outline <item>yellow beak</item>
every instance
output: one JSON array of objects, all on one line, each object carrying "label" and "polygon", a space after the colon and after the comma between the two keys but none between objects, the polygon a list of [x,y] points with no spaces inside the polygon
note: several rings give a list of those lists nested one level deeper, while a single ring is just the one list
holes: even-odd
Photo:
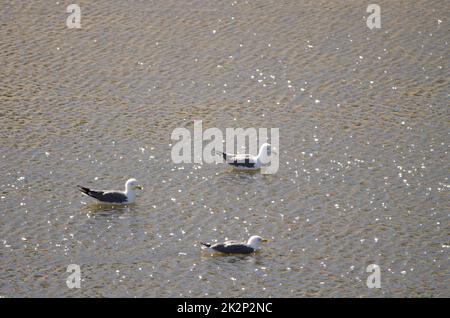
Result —
[{"label": "yellow beak", "polygon": [[137,185],[139,186],[135,186],[135,189],[142,190],[143,190],[143,186]]}]

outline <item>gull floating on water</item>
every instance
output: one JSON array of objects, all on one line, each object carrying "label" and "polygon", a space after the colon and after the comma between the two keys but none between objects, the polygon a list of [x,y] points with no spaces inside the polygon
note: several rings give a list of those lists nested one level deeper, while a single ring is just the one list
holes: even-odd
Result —
[{"label": "gull floating on water", "polygon": [[238,242],[234,241],[227,241],[223,243],[218,243],[213,245],[209,243],[205,243],[201,242],[199,243],[218,252],[229,254],[249,254],[254,252],[260,249],[261,242],[267,242],[267,240],[259,236],[251,236],[247,242],[247,243]]},{"label": "gull floating on water", "polygon": [[262,157],[267,155],[267,150],[271,149],[271,145],[265,142],[260,148],[258,155],[254,156],[249,154],[233,154],[225,153],[217,151],[217,153],[222,154],[224,160],[235,169],[248,170],[256,170],[260,169],[262,165],[262,160],[261,162]]},{"label": "gull floating on water", "polygon": [[142,190],[144,188],[139,185],[136,179],[132,178],[127,181],[125,185],[125,191],[105,190],[92,190],[86,187],[78,186],[79,190],[83,193],[95,199],[101,203],[112,204],[129,204],[134,203],[136,196],[136,190],[138,189]]}]

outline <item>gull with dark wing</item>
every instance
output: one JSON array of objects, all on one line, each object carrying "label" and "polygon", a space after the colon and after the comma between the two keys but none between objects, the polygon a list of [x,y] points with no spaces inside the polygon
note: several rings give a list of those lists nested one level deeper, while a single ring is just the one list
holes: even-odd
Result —
[{"label": "gull with dark wing", "polygon": [[265,142],[260,148],[258,155],[254,156],[249,154],[232,154],[216,151],[217,153],[221,154],[224,160],[235,169],[244,170],[257,170],[261,168],[263,162],[262,161],[263,156],[267,156],[267,150],[271,149],[271,145]]},{"label": "gull with dark wing", "polygon": [[267,240],[259,236],[251,236],[247,242],[247,243],[232,241],[227,241],[223,243],[218,243],[214,244],[199,242],[203,245],[217,252],[228,254],[250,254],[260,249],[262,242],[267,242]]},{"label": "gull with dark wing", "polygon": [[139,185],[136,179],[132,178],[126,182],[124,191],[106,190],[92,190],[88,188],[80,186],[77,186],[81,192],[95,199],[100,203],[109,204],[130,204],[134,203],[136,196],[136,190],[138,189],[142,190],[144,188]]}]

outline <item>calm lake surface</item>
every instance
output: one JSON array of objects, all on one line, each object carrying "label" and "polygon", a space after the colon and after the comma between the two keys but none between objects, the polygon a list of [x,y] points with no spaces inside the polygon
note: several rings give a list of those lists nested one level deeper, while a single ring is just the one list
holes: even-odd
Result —
[{"label": "calm lake surface", "polygon": [[[0,297],[304,297],[449,297],[449,81],[449,1],[377,1],[381,8],[381,30],[367,28],[367,1],[340,0],[270,1],[81,1],[81,30],[66,27],[68,1],[9,1],[0,8]],[[193,120],[203,120],[203,128],[280,128],[280,166],[277,174],[233,173],[223,164],[173,164],[171,132],[178,126],[193,130]],[[136,205],[120,208],[99,207],[75,189],[77,184],[95,188],[121,188],[128,177],[136,177],[146,189],[138,194]],[[198,241],[246,240],[251,234],[270,238],[258,254],[247,256],[216,256],[200,248]],[[381,289],[368,289],[366,267],[375,263],[381,268]],[[69,289],[66,284],[68,264],[81,266],[81,289]]]}]

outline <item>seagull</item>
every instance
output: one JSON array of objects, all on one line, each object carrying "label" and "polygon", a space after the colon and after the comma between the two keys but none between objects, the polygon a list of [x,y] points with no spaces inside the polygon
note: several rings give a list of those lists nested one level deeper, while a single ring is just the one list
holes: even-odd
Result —
[{"label": "seagull", "polygon": [[141,191],[143,187],[139,185],[136,179],[132,178],[127,181],[125,185],[125,191],[105,190],[92,190],[88,188],[80,186],[77,186],[81,192],[95,199],[100,203],[113,204],[129,204],[134,203],[136,196],[135,190],[140,189]]},{"label": "seagull", "polygon": [[205,243],[201,242],[199,243],[218,252],[228,254],[250,254],[260,249],[261,242],[267,242],[267,239],[263,239],[262,237],[258,236],[251,236],[247,242],[247,243],[238,242],[234,241],[227,241],[223,243],[218,243],[213,245],[209,243]]},{"label": "seagull", "polygon": [[254,156],[249,154],[234,154],[224,153],[216,150],[217,153],[222,154],[223,159],[230,165],[234,167],[233,168],[241,170],[257,170],[261,168],[262,164],[261,160],[263,156],[267,156],[267,150],[272,148],[270,143],[264,143],[260,148],[258,155]]}]

